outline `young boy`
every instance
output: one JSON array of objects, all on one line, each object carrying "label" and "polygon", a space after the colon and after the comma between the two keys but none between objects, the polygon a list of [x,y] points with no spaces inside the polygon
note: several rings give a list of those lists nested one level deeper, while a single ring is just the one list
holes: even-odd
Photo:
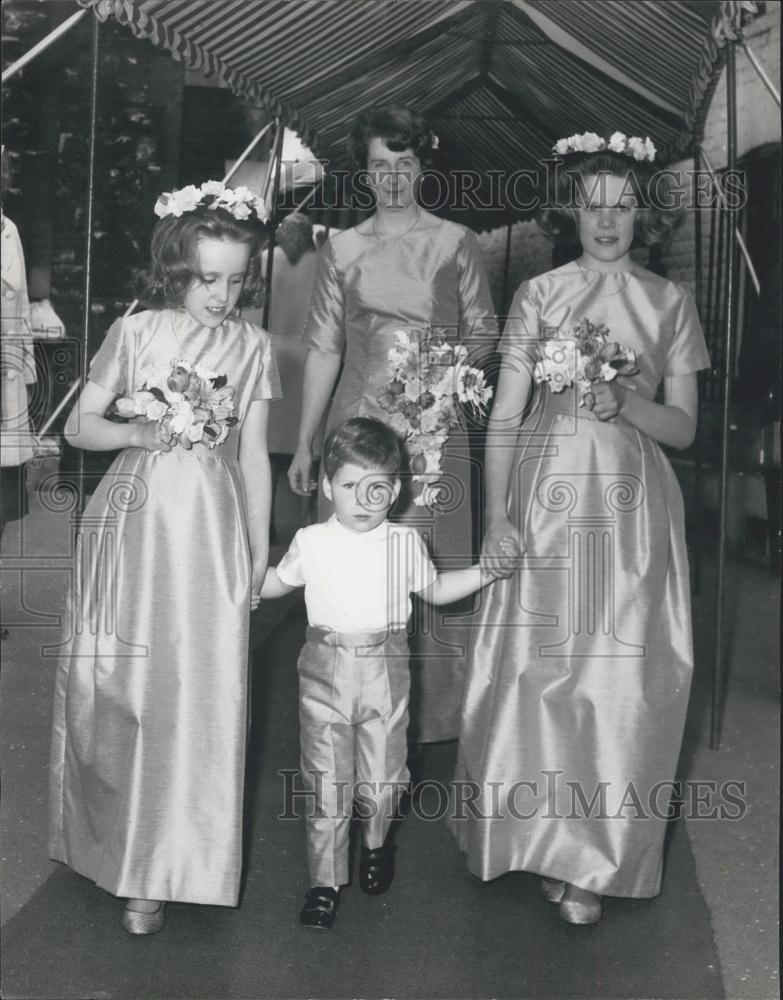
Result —
[{"label": "young boy", "polygon": [[407,624],[411,611],[410,593],[434,604],[447,604],[472,594],[499,576],[512,574],[517,553],[513,541],[504,544],[493,570],[477,566],[438,574],[415,527],[392,524],[386,518],[400,491],[401,449],[395,433],[378,419],[354,418],[331,431],[323,450],[324,490],[335,511],[328,521],[300,529],[278,567],[268,569],[260,597],[279,597],[303,585],[309,625],[305,644],[298,661],[302,783],[311,796],[307,821],[308,859],[311,886],[299,917],[302,925],[331,929],[335,920],[340,886],[348,883],[348,840],[352,805],[355,800],[365,820],[360,863],[361,890],[375,896],[388,890],[393,878],[393,847],[386,838],[401,794],[410,777],[406,766],[409,686]]}]

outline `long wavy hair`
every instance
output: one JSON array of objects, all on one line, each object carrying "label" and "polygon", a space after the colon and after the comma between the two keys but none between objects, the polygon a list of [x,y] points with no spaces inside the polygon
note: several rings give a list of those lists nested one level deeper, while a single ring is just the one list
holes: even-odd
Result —
[{"label": "long wavy hair", "polygon": [[198,241],[205,238],[248,244],[251,250],[242,290],[237,303],[238,307],[259,305],[263,300],[264,285],[261,266],[262,234],[257,222],[235,219],[228,211],[200,206],[177,217],[169,215],[159,220],[154,227],[151,240],[151,262],[148,270],[141,280],[139,290],[139,299],[145,306],[156,309],[181,306],[185,294],[194,281],[203,281],[199,268]]}]

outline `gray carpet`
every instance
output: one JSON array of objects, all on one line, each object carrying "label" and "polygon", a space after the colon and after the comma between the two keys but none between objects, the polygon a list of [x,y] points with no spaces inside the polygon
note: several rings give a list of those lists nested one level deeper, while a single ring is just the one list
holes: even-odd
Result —
[{"label": "gray carpet", "polygon": [[[246,880],[240,909],[169,905],[165,930],[153,938],[133,939],[119,928],[122,903],[63,867],[44,884],[3,930],[3,997],[158,998],[430,997],[435,998],[675,998],[689,1000],[723,997],[718,958],[682,822],[672,825],[663,895],[652,901],[606,900],[604,920],[594,927],[576,928],[559,921],[556,908],[540,898],[537,878],[518,872],[484,884],[470,875],[444,824],[410,816],[398,834],[397,879],[387,896],[366,898],[355,886],[344,890],[337,925],[330,933],[301,928],[296,919],[307,880],[302,823],[276,819],[284,804],[279,769],[297,766],[296,659],[305,626],[297,607],[256,653],[254,665],[254,718],[249,769]],[[419,778],[450,780],[455,744],[428,746],[419,761]]]}]

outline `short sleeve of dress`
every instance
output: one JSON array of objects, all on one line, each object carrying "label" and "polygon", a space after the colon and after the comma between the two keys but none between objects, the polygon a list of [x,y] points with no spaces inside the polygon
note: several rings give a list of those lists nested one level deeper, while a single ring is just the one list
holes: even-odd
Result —
[{"label": "short sleeve of dress", "polygon": [[457,259],[459,308],[460,312],[461,339],[486,343],[494,348],[498,333],[497,320],[481,249],[475,234],[470,230],[466,229],[458,251]]},{"label": "short sleeve of dress", "polygon": [[498,350],[503,358],[516,361],[530,367],[539,359],[539,342],[541,338],[540,307],[537,294],[531,282],[523,282],[515,293],[499,345]]},{"label": "short sleeve of dress", "polygon": [[262,355],[261,368],[259,372],[251,399],[253,401],[279,399],[283,397],[276,358],[271,336],[266,335]]},{"label": "short sleeve of dress", "polygon": [[296,587],[304,586],[305,582],[303,574],[302,556],[300,544],[302,533],[302,528],[295,535],[287,551],[275,569],[278,576],[283,583],[289,586]]},{"label": "short sleeve of dress", "polygon": [[409,529],[409,536],[405,550],[409,553],[408,572],[409,592],[417,593],[429,587],[436,579],[438,574],[419,532],[414,529]]},{"label": "short sleeve of dress", "polygon": [[682,288],[682,297],[675,324],[675,333],[667,357],[663,374],[669,376],[694,373],[711,366],[703,332],[695,303],[688,290]]},{"label": "short sleeve of dress", "polygon": [[122,318],[118,318],[111,326],[93,359],[88,374],[89,380],[118,396],[134,389],[128,384],[131,370],[131,346],[130,339],[132,335]]},{"label": "short sleeve of dress", "polygon": [[344,291],[340,277],[335,266],[332,241],[328,240],[320,252],[310,303],[310,306],[302,337],[303,342],[306,347],[327,353],[342,353],[345,343],[345,306]]}]

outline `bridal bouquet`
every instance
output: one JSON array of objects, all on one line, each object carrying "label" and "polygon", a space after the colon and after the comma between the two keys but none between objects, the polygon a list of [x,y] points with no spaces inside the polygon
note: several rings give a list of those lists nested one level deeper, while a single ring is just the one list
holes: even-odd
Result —
[{"label": "bridal bouquet", "polygon": [[187,450],[191,449],[194,443],[201,442],[212,448],[225,442],[230,429],[239,421],[235,415],[234,388],[227,385],[227,378],[200,365],[191,366],[186,360],[174,359],[169,368],[155,370],[132,396],[117,399],[114,406],[118,416],[130,419],[142,417],[160,424],[160,439],[170,444],[174,441]]},{"label": "bridal bouquet", "polygon": [[580,405],[592,411],[595,399],[590,387],[595,383],[612,381],[619,375],[633,375],[638,373],[635,352],[630,348],[608,339],[609,329],[603,324],[595,325],[586,318],[569,333],[559,331],[554,337],[544,341],[542,346],[544,357],[536,363],[532,374],[536,382],[548,382],[552,392],[560,392],[576,383],[580,391]]},{"label": "bridal bouquet", "polygon": [[472,408],[477,415],[484,414],[493,390],[486,383],[483,371],[468,364],[468,352],[464,346],[449,343],[443,330],[430,327],[420,330],[395,330],[396,345],[388,351],[389,382],[378,398],[380,407],[391,415],[390,425],[405,441],[414,482],[422,484],[413,502],[419,506],[436,506],[440,493],[441,462],[443,448],[451,430],[459,425],[458,404],[462,403]]}]

